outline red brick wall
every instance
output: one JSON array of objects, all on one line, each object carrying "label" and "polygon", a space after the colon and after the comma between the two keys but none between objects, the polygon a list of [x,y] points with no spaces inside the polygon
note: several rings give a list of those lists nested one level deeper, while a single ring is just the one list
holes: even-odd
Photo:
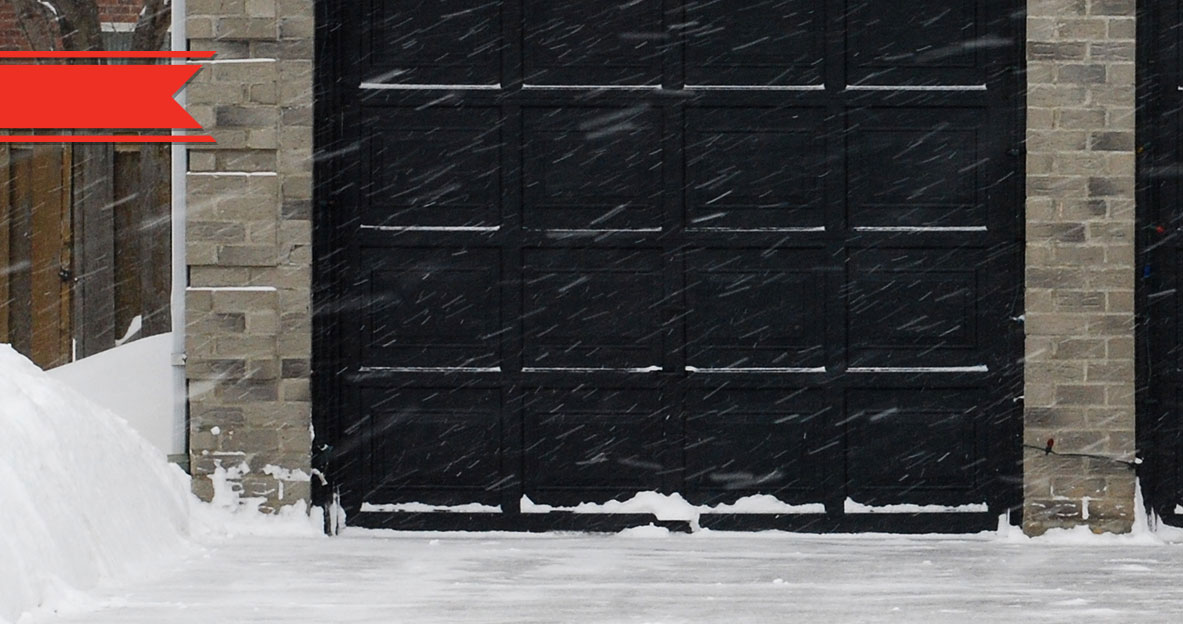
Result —
[{"label": "red brick wall", "polygon": [[99,0],[100,10],[100,19],[105,22],[136,22],[138,15],[143,4],[141,0]]},{"label": "red brick wall", "polygon": [[15,10],[13,4],[6,2],[0,2],[0,50],[11,50],[23,48],[24,39],[16,23]]},{"label": "red brick wall", "polygon": [[[0,1],[0,50],[12,50],[23,49],[27,47],[27,43],[16,21],[15,10],[12,3]],[[100,18],[103,22],[116,22],[135,23],[142,5],[142,0],[97,0],[99,4]]]}]

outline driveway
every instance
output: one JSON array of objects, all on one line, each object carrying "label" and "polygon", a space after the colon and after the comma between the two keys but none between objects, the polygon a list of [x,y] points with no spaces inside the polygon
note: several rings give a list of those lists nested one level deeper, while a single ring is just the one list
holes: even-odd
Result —
[{"label": "driveway", "polygon": [[488,622],[506,623],[859,622],[1177,622],[1183,615],[1183,547],[1111,539],[1015,540],[988,534],[976,536],[809,536],[778,533],[670,535],[644,528],[615,535],[430,534],[350,529],[338,538],[242,536],[222,539],[149,579],[102,589],[92,609],[34,618],[35,622],[84,622],[88,624],[327,623],[366,624]]}]

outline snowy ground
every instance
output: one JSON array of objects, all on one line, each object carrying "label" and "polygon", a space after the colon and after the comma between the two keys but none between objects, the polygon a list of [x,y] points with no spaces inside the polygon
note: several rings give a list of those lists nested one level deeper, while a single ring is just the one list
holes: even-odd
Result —
[{"label": "snowy ground", "polygon": [[[1176,622],[1183,611],[1183,530],[1151,534],[1146,518],[1139,516],[1134,536],[1093,536],[1085,528],[1031,540],[1014,532],[964,537],[832,536],[709,533],[676,536],[652,527],[611,535],[416,534],[347,529],[341,537],[326,538],[301,510],[290,508],[282,517],[267,517],[241,508],[232,488],[220,487],[213,505],[199,502],[189,494],[188,479],[119,415],[83,396],[95,387],[84,375],[78,391],[46,374],[4,344],[0,347],[0,499],[0,623],[175,624],[235,623],[323,624],[496,622],[500,623],[855,622]],[[121,408],[146,418],[164,410],[134,403]]]},{"label": "snowy ground", "polygon": [[28,622],[143,623],[436,623],[477,622],[521,623],[836,622],[1176,622],[1183,614],[1183,546],[1132,540],[1031,540],[990,535],[965,537],[809,536],[778,534],[618,535],[415,534],[351,529],[339,538],[242,536],[225,539],[146,581],[101,588],[86,611],[54,616],[44,614]]}]

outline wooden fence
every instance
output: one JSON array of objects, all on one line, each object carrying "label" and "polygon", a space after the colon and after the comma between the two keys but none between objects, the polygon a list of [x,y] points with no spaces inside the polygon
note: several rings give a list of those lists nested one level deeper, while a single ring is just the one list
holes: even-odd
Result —
[{"label": "wooden fence", "polygon": [[70,201],[70,150],[56,145],[38,145],[31,147],[17,146],[0,150],[0,259],[6,259],[0,272],[0,342],[11,342],[16,349],[44,367],[56,366],[71,360],[71,291],[68,272],[72,264]]},{"label": "wooden fence", "polygon": [[[169,330],[170,232],[167,146],[116,148],[109,144],[0,145],[0,342],[8,342],[40,366],[48,368],[112,348],[138,316],[142,321],[141,337],[165,332]],[[144,185],[144,180],[157,180],[158,184]]]}]

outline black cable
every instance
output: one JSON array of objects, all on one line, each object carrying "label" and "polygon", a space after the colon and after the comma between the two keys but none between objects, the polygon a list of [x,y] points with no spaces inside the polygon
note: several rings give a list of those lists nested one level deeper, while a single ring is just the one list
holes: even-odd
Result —
[{"label": "black cable", "polygon": [[1023,444],[1024,448],[1036,450],[1042,452],[1046,455],[1054,455],[1064,457],[1078,457],[1110,461],[1111,462],[1122,464],[1135,471],[1142,461],[1139,459],[1129,460],[1125,460],[1107,456],[1085,453],[1066,453],[1055,451],[1050,443],[1046,448],[1028,444]]}]

